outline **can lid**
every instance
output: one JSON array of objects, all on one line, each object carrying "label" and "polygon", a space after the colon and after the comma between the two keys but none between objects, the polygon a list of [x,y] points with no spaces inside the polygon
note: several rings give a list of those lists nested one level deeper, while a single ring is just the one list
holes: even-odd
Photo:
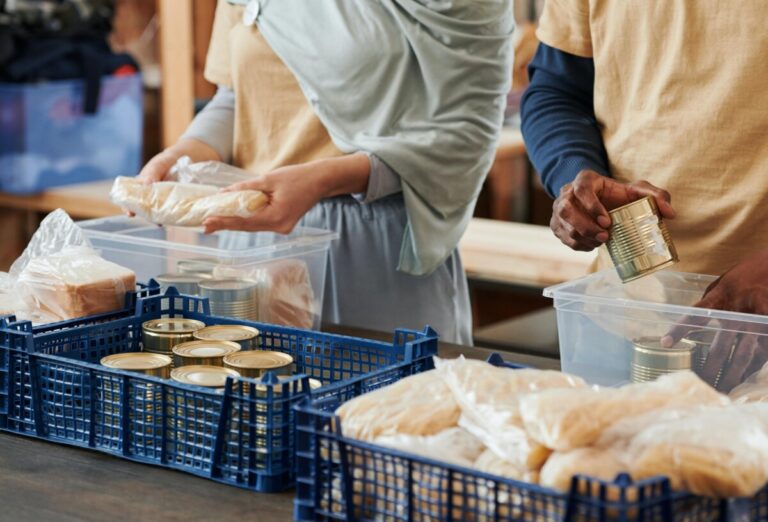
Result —
[{"label": "can lid", "polygon": [[200,283],[200,289],[219,291],[244,290],[249,290],[256,287],[255,283],[242,280],[232,279],[212,279]]},{"label": "can lid", "polygon": [[259,334],[259,330],[250,326],[242,325],[215,325],[200,329],[194,333],[194,337],[201,340],[224,341],[242,341],[256,338]]},{"label": "can lid", "polygon": [[211,272],[218,263],[216,259],[208,258],[194,258],[190,259],[184,259],[177,261],[176,266],[181,269],[188,269],[194,271],[206,272]]},{"label": "can lid", "polygon": [[162,318],[144,322],[142,325],[143,330],[154,333],[172,334],[176,333],[180,334],[191,333],[205,327],[204,323],[197,320],[182,318]]},{"label": "can lid", "polygon": [[671,347],[665,347],[661,345],[661,338],[657,337],[644,337],[633,340],[633,343],[636,351],[653,352],[659,352],[663,354],[673,354],[681,352],[692,352],[696,347],[695,343],[687,339],[683,339]]},{"label": "can lid", "polygon": [[658,211],[655,200],[651,196],[647,196],[640,199],[621,206],[609,211],[609,213],[613,219],[636,219],[643,216],[650,215],[656,215]]},{"label": "can lid", "polygon": [[250,369],[263,369],[280,368],[293,363],[294,359],[291,355],[285,353],[272,351],[252,350],[254,351],[243,351],[229,355],[224,358],[224,363],[237,368]]},{"label": "can lid", "polygon": [[130,353],[122,353],[103,357],[100,361],[101,365],[111,368],[129,370],[151,370],[165,367],[171,364],[171,358],[166,355],[142,352],[132,352]]},{"label": "can lid", "polygon": [[642,338],[634,341],[634,350],[632,358],[633,367],[641,367],[664,371],[690,369],[694,368],[694,359],[697,347],[695,343],[686,340],[682,340],[673,346],[668,348],[661,346],[660,342],[660,338]]},{"label": "can lid", "polygon": [[237,343],[229,341],[216,341],[198,340],[182,343],[177,345],[172,348],[173,354],[180,357],[198,358],[215,357],[222,357],[240,351],[241,347]]},{"label": "can lid", "polygon": [[241,375],[237,371],[223,367],[207,365],[192,365],[173,369],[171,373],[172,380],[182,383],[214,388],[220,388],[225,386],[227,377],[237,378]]}]

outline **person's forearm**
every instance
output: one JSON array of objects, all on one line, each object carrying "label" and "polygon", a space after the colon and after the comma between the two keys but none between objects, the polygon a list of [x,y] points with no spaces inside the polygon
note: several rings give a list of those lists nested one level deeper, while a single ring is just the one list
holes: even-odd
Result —
[{"label": "person's forearm", "polygon": [[581,170],[591,170],[603,175],[609,175],[607,158],[599,127],[595,118],[593,100],[594,65],[591,59],[569,54],[541,43],[529,68],[531,82],[523,98],[521,106],[522,129],[529,157],[540,175],[544,186],[552,196],[556,196],[564,185],[573,181]]},{"label": "person's forearm", "polygon": [[208,103],[194,118],[183,135],[182,139],[190,138],[207,144],[211,148],[216,151],[221,161],[228,163],[232,160],[234,140],[235,114],[235,93],[227,87],[220,86],[214,96]]},{"label": "person's forearm", "polygon": [[322,198],[328,198],[334,196],[366,192],[370,174],[370,161],[366,153],[355,153],[339,157],[313,161],[310,165],[316,168],[316,180],[318,191]]},{"label": "person's forearm", "polygon": [[175,160],[177,160],[183,156],[189,156],[193,163],[205,161],[221,161],[222,159],[217,151],[204,142],[190,138],[182,138],[174,144],[163,151],[162,154],[167,155]]}]

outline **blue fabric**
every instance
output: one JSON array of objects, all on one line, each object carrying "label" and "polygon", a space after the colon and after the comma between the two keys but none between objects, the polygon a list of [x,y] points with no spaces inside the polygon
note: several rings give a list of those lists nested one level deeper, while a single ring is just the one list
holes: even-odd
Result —
[{"label": "blue fabric", "polygon": [[521,105],[522,129],[529,157],[540,175],[543,185],[551,196],[557,196],[564,185],[573,181],[581,170],[590,169],[604,175],[609,175],[608,161],[598,124],[595,117],[593,98],[594,76],[594,63],[592,59],[573,55],[540,43],[537,52],[529,66],[530,84],[523,97]]}]

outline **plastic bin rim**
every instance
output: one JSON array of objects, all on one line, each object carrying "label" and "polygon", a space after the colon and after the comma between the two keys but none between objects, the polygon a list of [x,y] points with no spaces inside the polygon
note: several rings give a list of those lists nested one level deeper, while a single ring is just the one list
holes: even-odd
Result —
[{"label": "plastic bin rim", "polygon": [[[330,242],[340,237],[338,232],[309,227],[296,227],[294,231],[309,233],[283,242],[260,246],[240,251],[233,251],[210,247],[188,245],[165,240],[146,238],[135,238],[131,236],[119,233],[96,230],[89,228],[122,218],[124,216],[113,216],[86,220],[77,222],[88,239],[95,238],[116,241],[127,244],[165,248],[172,247],[177,250],[195,254],[213,256],[219,258],[250,258],[277,251],[286,250],[325,243],[320,248],[330,249]],[[127,231],[139,230],[157,226],[147,221],[136,218],[129,218],[136,220],[136,226]],[[192,227],[178,227],[182,228],[195,229]]]},{"label": "plastic bin rim", "polygon": [[[631,308],[658,312],[664,314],[675,314],[687,317],[705,317],[711,320],[718,320],[730,322],[754,323],[768,325],[768,316],[754,314],[693,307],[693,306],[658,303],[626,298],[611,298],[570,291],[572,287],[605,271],[587,275],[583,277],[548,287],[543,290],[544,296],[555,300],[555,308],[559,309],[557,301],[561,299],[569,301],[575,301],[608,306],[616,308]],[[679,272],[679,274],[697,277],[701,279],[714,281],[717,277],[705,275]],[[705,324],[697,328],[707,328]]]}]

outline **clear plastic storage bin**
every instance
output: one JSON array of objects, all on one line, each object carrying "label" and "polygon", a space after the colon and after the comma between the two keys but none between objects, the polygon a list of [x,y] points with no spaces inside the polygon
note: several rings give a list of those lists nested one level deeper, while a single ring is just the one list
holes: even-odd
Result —
[{"label": "clear plastic storage bin", "polygon": [[[556,310],[562,370],[582,377],[594,384],[613,386],[629,382],[633,365],[637,362],[633,360],[634,342],[642,338],[658,339],[667,334],[674,325],[686,325],[687,337],[700,336],[711,339],[721,331],[733,335],[720,335],[714,342],[720,344],[719,353],[730,352],[720,369],[720,375],[711,384],[722,385],[721,377],[731,370],[730,365],[740,339],[748,335],[757,340],[757,346],[768,348],[768,317],[709,309],[693,308],[716,277],[712,276],[665,271],[658,272],[626,284],[622,284],[615,271],[611,269],[548,288],[544,292],[545,296],[553,298]],[[750,367],[738,372],[742,381],[761,367],[759,355],[753,361]],[[701,346],[699,365],[703,366],[708,355],[708,346]]]},{"label": "clear plastic storage bin", "polygon": [[198,276],[202,282],[214,280],[239,280],[255,284],[259,290],[254,293],[256,315],[246,318],[250,320],[306,328],[316,328],[320,326],[328,256],[331,241],[338,237],[337,233],[320,229],[298,227],[289,235],[262,232],[256,233],[224,231],[209,235],[204,234],[200,228],[161,227],[140,219],[123,216],[83,221],[79,223],[87,237],[106,259],[133,270],[139,282],[145,282],[169,274],[184,274]]},{"label": "clear plastic storage bin", "polygon": [[111,178],[121,175],[136,175],[141,164],[143,105],[141,75],[136,74],[127,76],[111,76],[102,78],[97,112],[93,115],[83,114],[84,80],[54,81],[36,84],[18,84],[0,83],[0,191],[22,194],[38,192],[52,187]]}]

